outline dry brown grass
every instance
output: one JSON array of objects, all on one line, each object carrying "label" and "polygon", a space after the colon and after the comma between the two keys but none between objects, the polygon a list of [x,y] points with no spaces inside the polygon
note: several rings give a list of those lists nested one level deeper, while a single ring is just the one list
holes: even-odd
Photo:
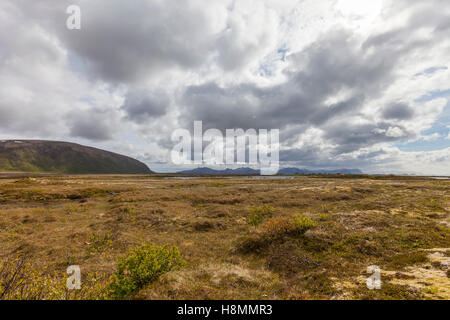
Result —
[{"label": "dry brown grass", "polygon": [[[33,266],[63,275],[68,265],[80,264],[83,275],[98,273],[107,278],[116,270],[116,259],[143,241],[164,245],[176,245],[187,263],[183,269],[169,272],[140,291],[135,298],[187,299],[191,298],[257,299],[350,298],[399,298],[442,297],[443,292],[432,288],[418,289],[413,285],[421,279],[402,280],[401,287],[392,275],[384,279],[386,285],[379,291],[370,291],[358,279],[365,276],[366,267],[375,263],[388,272],[403,272],[411,266],[428,265],[431,271],[437,268],[443,273],[442,286],[448,285],[448,266],[429,263],[422,249],[449,248],[450,182],[427,179],[390,179],[316,177],[288,179],[211,178],[188,180],[177,180],[154,176],[39,176],[31,178],[17,178],[11,176],[0,179],[0,260],[24,255]],[[316,226],[305,233],[292,232],[290,221],[298,214],[310,218]],[[271,207],[271,213],[255,226],[248,222],[255,208]],[[244,238],[252,245],[241,251]]]}]

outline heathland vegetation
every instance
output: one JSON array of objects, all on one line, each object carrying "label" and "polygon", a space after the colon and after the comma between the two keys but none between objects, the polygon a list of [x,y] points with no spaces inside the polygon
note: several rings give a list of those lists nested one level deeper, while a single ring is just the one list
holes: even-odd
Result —
[{"label": "heathland vegetation", "polygon": [[[3,177],[0,182],[0,299],[313,299],[450,299],[449,265],[450,261],[450,181],[416,177],[312,176],[287,179],[259,179],[232,177],[225,178],[171,179],[155,176],[43,176],[28,178]],[[71,265],[79,265],[82,273],[82,290],[66,290],[66,268]],[[366,285],[367,269],[371,264],[381,267],[382,290],[369,290]]]}]

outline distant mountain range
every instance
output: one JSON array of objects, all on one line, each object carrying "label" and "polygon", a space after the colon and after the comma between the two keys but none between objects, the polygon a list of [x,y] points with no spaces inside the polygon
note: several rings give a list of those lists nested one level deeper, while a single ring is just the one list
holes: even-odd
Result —
[{"label": "distant mountain range", "polygon": [[[260,170],[249,168],[227,169],[221,170],[217,170],[205,167],[190,170],[186,170],[178,172],[179,174],[198,175],[260,175]],[[339,169],[331,170],[313,169],[313,170],[294,168],[281,168],[278,173],[280,175],[300,175],[323,174],[363,174],[362,170],[356,169]]]},{"label": "distant mountain range", "polygon": [[25,172],[75,174],[149,174],[153,172],[145,164],[132,158],[125,156],[91,147],[83,146],[75,143],[37,140],[0,140],[0,172]]}]

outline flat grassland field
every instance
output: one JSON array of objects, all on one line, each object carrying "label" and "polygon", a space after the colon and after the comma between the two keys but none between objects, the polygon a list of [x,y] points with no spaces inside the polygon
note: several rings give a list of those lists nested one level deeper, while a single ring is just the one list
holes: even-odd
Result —
[{"label": "flat grassland field", "polygon": [[[38,176],[23,178],[4,175],[0,181],[0,285],[2,298],[77,299],[108,298],[161,299],[450,299],[450,181],[416,177],[318,176],[287,178],[261,178],[241,177],[184,179],[155,176]],[[65,287],[67,277],[66,270],[69,265],[80,265],[82,277],[82,289],[69,292]],[[381,289],[369,290],[366,284],[367,268],[373,264],[381,268]],[[15,267],[24,280],[6,293],[5,283],[12,283],[11,274]]]}]

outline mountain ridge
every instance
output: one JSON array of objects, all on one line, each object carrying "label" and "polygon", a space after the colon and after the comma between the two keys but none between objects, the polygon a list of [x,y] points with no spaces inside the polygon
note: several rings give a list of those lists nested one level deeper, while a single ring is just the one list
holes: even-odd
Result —
[{"label": "mountain ridge", "polygon": [[37,172],[69,174],[147,174],[154,173],[143,163],[130,157],[112,152],[71,142],[42,140],[0,140],[0,171],[9,172]]},{"label": "mountain ridge", "polygon": [[[191,170],[185,170],[177,172],[179,174],[206,175],[260,175],[260,170],[249,168],[226,169],[222,170],[217,170],[205,167],[200,168],[196,168]],[[331,170],[321,169],[311,169],[289,168],[281,168],[277,174],[280,175],[296,175],[300,174],[304,175],[313,174],[364,174],[360,169],[335,169]]]}]

